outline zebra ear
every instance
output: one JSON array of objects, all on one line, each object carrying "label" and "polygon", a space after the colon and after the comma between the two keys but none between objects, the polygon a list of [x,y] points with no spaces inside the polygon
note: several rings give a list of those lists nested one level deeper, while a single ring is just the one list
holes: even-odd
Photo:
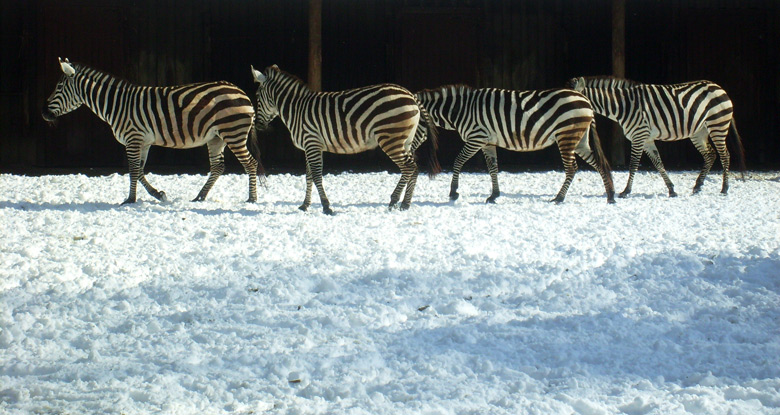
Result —
[{"label": "zebra ear", "polygon": [[262,72],[257,70],[252,66],[251,65],[251,69],[255,82],[262,84],[266,81],[266,77]]},{"label": "zebra ear", "polygon": [[64,62],[63,60],[58,58],[62,70],[66,75],[71,76],[75,75],[75,70],[72,65],[68,62],[67,58]]}]

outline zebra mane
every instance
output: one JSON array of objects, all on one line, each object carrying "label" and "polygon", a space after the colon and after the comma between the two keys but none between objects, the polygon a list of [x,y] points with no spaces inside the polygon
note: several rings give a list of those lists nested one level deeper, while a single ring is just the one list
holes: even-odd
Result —
[{"label": "zebra mane", "polygon": [[585,81],[585,87],[598,88],[627,88],[642,85],[642,83],[622,78],[611,76],[589,76],[581,78]]},{"label": "zebra mane", "polygon": [[133,86],[133,84],[125,79],[104,71],[94,68],[82,63],[76,62],[70,63],[76,70],[76,74],[80,76],[86,77],[92,80],[113,79],[117,81],[116,86],[124,85],[129,86]]},{"label": "zebra mane", "polygon": [[441,92],[447,90],[454,89],[458,91],[470,91],[474,88],[465,84],[448,84],[450,85],[445,85],[430,89],[424,89],[418,92],[423,94],[428,93],[432,93]]},{"label": "zebra mane", "polygon": [[273,74],[280,76],[293,82],[297,85],[306,89],[311,90],[306,83],[302,79],[295,75],[281,69],[277,65],[273,65],[268,67],[265,71],[269,77]]}]

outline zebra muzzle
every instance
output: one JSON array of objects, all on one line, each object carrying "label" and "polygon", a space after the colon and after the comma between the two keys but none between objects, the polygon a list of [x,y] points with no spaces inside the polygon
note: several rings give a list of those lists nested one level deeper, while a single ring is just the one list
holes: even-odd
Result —
[{"label": "zebra muzzle", "polygon": [[44,107],[42,110],[42,116],[44,120],[51,124],[55,122],[57,118],[57,117],[48,107]]}]

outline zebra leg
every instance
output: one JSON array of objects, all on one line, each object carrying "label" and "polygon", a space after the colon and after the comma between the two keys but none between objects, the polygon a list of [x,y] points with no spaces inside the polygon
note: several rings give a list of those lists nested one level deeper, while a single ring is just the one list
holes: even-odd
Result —
[{"label": "zebra leg", "polygon": [[558,204],[562,203],[564,200],[569,187],[578,168],[576,162],[574,149],[576,141],[577,142],[575,137],[566,137],[558,140],[558,145],[564,166],[565,174],[565,180],[559,192],[555,198],[550,201]]},{"label": "zebra leg", "polygon": [[485,146],[486,140],[482,140],[466,139],[464,146],[457,157],[454,163],[450,194],[450,200],[454,201],[458,199],[459,195],[457,191],[458,188],[459,176],[463,166],[474,154]]},{"label": "zebra leg", "polygon": [[716,157],[715,152],[709,142],[707,134],[699,134],[690,138],[695,147],[704,158],[704,165],[697,178],[693,190],[693,194],[699,193],[706,177],[714,163]]},{"label": "zebra leg", "polygon": [[306,181],[306,191],[305,198],[303,204],[299,206],[299,209],[306,212],[311,203],[311,195],[313,182],[312,177],[311,170],[308,161],[306,163],[306,175],[305,173]]},{"label": "zebra leg", "polygon": [[248,133],[244,133],[234,137],[225,137],[224,140],[228,147],[242,165],[245,171],[249,176],[249,193],[247,201],[249,203],[257,202],[257,175],[259,163],[251,154],[247,147],[247,142],[246,138]]},{"label": "zebra leg", "polygon": [[203,187],[192,202],[203,201],[216,181],[224,171],[225,168],[223,151],[226,143],[219,137],[215,137],[207,143],[207,145],[209,154],[210,172],[207,180]]},{"label": "zebra leg", "polygon": [[[323,159],[322,150],[318,147],[310,146],[305,149],[307,168],[311,173],[311,178],[318,191],[324,214],[332,215],[335,213],[331,210],[329,201],[325,193],[322,181]],[[310,202],[309,186],[307,182],[307,198]]]},{"label": "zebra leg", "polygon": [[[575,153],[579,156],[599,173],[602,179],[607,195],[608,203],[615,203],[614,197],[615,191],[609,167],[605,159],[603,165],[597,161],[596,156],[598,153],[592,150],[588,141],[587,133],[575,148]],[[590,134],[597,134],[595,127],[589,128]],[[599,145],[600,140],[596,140],[594,145]]]},{"label": "zebra leg", "polygon": [[498,173],[498,166],[497,157],[496,146],[487,146],[482,148],[482,149],[491,178],[492,188],[492,192],[490,196],[486,199],[486,203],[495,203],[496,198],[500,195],[500,193],[497,175]]},{"label": "zebra leg", "polygon": [[126,142],[126,153],[128,160],[128,164],[130,180],[130,188],[128,197],[122,204],[122,205],[136,202],[137,186],[138,181],[141,176],[141,156],[143,145],[143,140],[139,137],[135,137],[133,138],[128,138]]},{"label": "zebra leg", "polygon": [[144,187],[148,193],[160,201],[165,201],[167,200],[165,192],[159,191],[152,186],[147,180],[144,173],[146,161],[147,161],[148,152],[151,146],[147,145],[142,148],[141,153],[141,175],[139,180]]},{"label": "zebra leg", "polygon": [[645,139],[634,137],[630,139],[631,143],[631,152],[629,168],[629,177],[625,188],[619,195],[620,198],[625,198],[631,193],[634,176],[638,168],[642,153],[643,153],[644,143]]},{"label": "zebra leg", "polygon": [[406,181],[406,188],[403,200],[400,207],[401,210],[408,210],[411,205],[411,201],[414,191],[419,172],[419,169],[411,154],[407,160],[406,169],[411,171],[408,172],[408,177]]},{"label": "zebra leg", "polygon": [[728,191],[729,187],[728,179],[728,175],[730,167],[730,154],[727,148],[726,141],[726,135],[718,137],[713,137],[712,141],[720,159],[723,167],[723,182],[722,187],[721,194],[726,195]]},{"label": "zebra leg", "polygon": [[660,155],[653,141],[651,140],[644,145],[644,150],[647,154],[658,171],[661,175],[668,189],[669,193],[669,197],[676,197],[677,195],[675,191],[672,183],[668,176],[664,166],[661,160]]}]

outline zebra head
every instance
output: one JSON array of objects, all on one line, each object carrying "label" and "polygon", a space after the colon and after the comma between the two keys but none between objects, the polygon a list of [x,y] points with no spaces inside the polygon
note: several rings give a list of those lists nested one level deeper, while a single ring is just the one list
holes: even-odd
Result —
[{"label": "zebra head", "polygon": [[[256,119],[256,124],[259,129],[266,129],[272,120],[279,115],[279,111],[275,103],[272,99],[268,90],[268,76],[257,70],[252,65],[251,67],[252,73],[255,81],[258,85],[256,96],[257,100]],[[270,70],[266,70],[270,74]]]},{"label": "zebra head", "polygon": [[58,59],[63,73],[54,90],[47,100],[46,104],[42,110],[42,117],[48,122],[54,122],[56,118],[75,110],[83,104],[83,100],[81,96],[78,92],[75,78],[76,72],[76,68],[67,60]]},{"label": "zebra head", "polygon": [[585,80],[583,77],[577,77],[569,80],[566,84],[566,88],[581,92],[584,90],[586,85]]}]

